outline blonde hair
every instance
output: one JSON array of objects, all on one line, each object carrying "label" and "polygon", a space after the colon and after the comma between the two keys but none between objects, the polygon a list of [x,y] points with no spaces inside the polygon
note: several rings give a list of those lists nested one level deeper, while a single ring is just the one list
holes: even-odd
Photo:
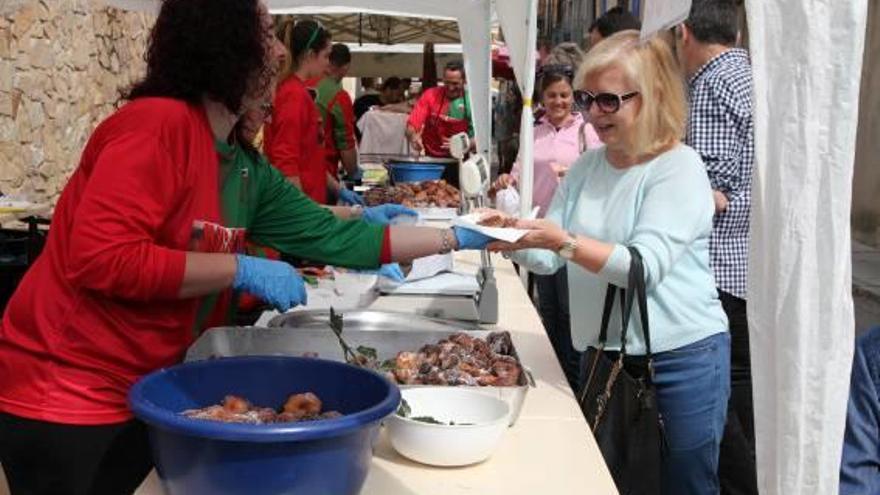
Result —
[{"label": "blonde hair", "polygon": [[616,33],[600,42],[586,54],[575,79],[575,88],[581,88],[588,77],[613,67],[620,68],[641,96],[641,108],[635,122],[635,133],[630,144],[634,155],[652,155],[666,150],[684,137],[687,123],[687,106],[682,73],[668,44],[656,36],[643,43],[639,39],[639,31],[627,30]]},{"label": "blonde hair", "polygon": [[275,36],[284,46],[284,58],[278,75],[275,83],[279,85],[294,73],[294,65],[291,53],[289,48],[291,43],[292,31],[295,24],[295,18],[291,15],[283,15],[280,20],[276,24]]}]

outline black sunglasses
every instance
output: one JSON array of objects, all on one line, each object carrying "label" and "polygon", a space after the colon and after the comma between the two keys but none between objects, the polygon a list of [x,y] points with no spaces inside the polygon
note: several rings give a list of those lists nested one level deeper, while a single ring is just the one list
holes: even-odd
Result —
[{"label": "black sunglasses", "polygon": [[574,103],[584,112],[588,112],[595,101],[598,108],[602,113],[608,114],[617,113],[624,102],[638,95],[640,92],[633,92],[622,95],[610,93],[604,93],[594,94],[584,90],[578,90],[573,93]]},{"label": "black sunglasses", "polygon": [[563,64],[549,64],[539,68],[538,72],[538,76],[540,77],[553,74],[554,75],[558,74],[566,78],[570,81],[574,78],[574,69],[571,65]]}]

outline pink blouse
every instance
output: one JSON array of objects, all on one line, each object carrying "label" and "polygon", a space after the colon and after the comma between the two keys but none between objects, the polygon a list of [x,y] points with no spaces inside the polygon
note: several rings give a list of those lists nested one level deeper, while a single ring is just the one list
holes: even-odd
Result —
[{"label": "pink blouse", "polygon": [[[572,114],[573,118],[558,130],[544,116],[536,125],[534,131],[534,144],[533,148],[534,162],[533,204],[540,207],[538,216],[543,218],[561,179],[554,167],[565,171],[569,168],[585,149],[592,149],[602,145],[592,125],[584,121],[580,112]],[[518,182],[521,172],[521,164],[519,158],[513,167],[511,174]],[[579,137],[582,131],[583,137]]]}]

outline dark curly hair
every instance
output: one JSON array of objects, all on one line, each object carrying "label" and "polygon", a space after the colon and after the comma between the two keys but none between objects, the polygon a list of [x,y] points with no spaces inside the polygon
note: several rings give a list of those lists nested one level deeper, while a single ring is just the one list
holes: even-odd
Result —
[{"label": "dark curly hair", "polygon": [[243,100],[256,73],[270,77],[270,70],[267,66],[266,32],[262,22],[259,0],[163,0],[160,12],[151,33],[146,57],[147,67],[146,76],[132,86],[125,98],[130,99],[152,96],[171,97],[199,105],[203,96],[224,104],[233,113],[239,113]]}]

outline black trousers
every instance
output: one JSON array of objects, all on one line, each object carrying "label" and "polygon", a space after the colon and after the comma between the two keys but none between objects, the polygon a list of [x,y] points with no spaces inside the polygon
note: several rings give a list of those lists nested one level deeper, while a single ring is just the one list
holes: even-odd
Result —
[{"label": "black trousers", "polygon": [[553,275],[535,275],[535,280],[538,293],[538,310],[547,334],[566,377],[573,390],[577,391],[579,372],[580,353],[575,350],[572,344],[568,291],[567,272],[566,268],[562,268]]},{"label": "black trousers", "polygon": [[729,320],[729,328],[731,336],[731,394],[728,406],[728,416],[720,448],[719,473],[722,495],[753,495],[758,494],[755,458],[755,443],[750,356],[746,301],[719,290],[720,301]]},{"label": "black trousers", "polygon": [[153,467],[146,428],[142,422],[134,420],[116,424],[91,426],[69,425],[28,419],[0,412],[0,458],[12,495],[131,495],[141,484]]}]

